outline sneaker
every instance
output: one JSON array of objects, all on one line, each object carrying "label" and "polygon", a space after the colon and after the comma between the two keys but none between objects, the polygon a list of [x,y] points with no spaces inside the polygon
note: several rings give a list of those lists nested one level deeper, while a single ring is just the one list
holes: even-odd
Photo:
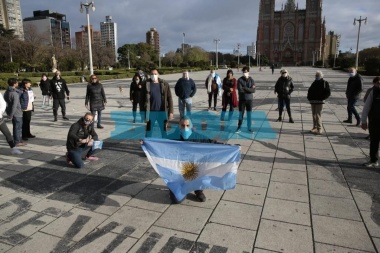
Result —
[{"label": "sneaker", "polygon": [[70,119],[65,116],[63,116],[64,121],[65,120],[69,120]]},{"label": "sneaker", "polygon": [[197,198],[200,202],[204,202],[206,201],[206,197],[204,193],[203,194],[203,190],[197,190],[196,189],[195,194]]},{"label": "sneaker", "polygon": [[353,120],[344,120],[343,123],[350,123],[351,125],[352,121]]},{"label": "sneaker", "polygon": [[90,156],[85,158],[87,159],[86,160],[92,161],[96,161],[100,158],[94,156]]},{"label": "sneaker", "polygon": [[317,128],[314,128],[310,130],[310,133],[316,133],[318,131]]},{"label": "sneaker", "polygon": [[366,167],[371,168],[375,168],[379,166],[378,162],[377,161],[375,162],[370,162],[372,161],[362,164]]},{"label": "sneaker", "polygon": [[240,127],[238,127],[235,132],[236,133],[240,133],[241,131]]},{"label": "sneaker", "polygon": [[97,128],[101,129],[105,128],[101,125],[97,125]]},{"label": "sneaker", "polygon": [[22,152],[18,149],[15,147],[13,147],[11,153],[13,155],[20,155],[24,153]]}]

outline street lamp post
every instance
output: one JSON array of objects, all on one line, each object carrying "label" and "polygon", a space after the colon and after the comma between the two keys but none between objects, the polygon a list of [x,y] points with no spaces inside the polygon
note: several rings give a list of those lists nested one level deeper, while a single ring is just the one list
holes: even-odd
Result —
[{"label": "street lamp post", "polygon": [[315,59],[316,51],[314,51],[316,50],[312,51],[313,60],[312,61],[312,65],[314,68],[315,64]]},{"label": "street lamp post", "polygon": [[220,39],[214,39],[214,41],[216,45],[216,63],[215,64],[217,70],[218,68],[218,44],[220,41]]},{"label": "street lamp post", "polygon": [[89,53],[90,69],[90,73],[92,76],[94,72],[93,69],[92,51],[91,39],[90,28],[89,8],[91,7],[92,11],[96,11],[95,10],[94,2],[92,1],[89,3],[80,3],[80,12],[83,13],[83,8],[84,6],[86,10],[87,22],[87,27],[88,39]]},{"label": "street lamp post", "polygon": [[130,69],[130,52],[128,48],[128,69]]},{"label": "street lamp post", "polygon": [[367,22],[367,17],[363,19],[362,20],[361,15],[359,19],[356,19],[355,17],[353,25],[356,25],[356,21],[359,22],[359,26],[358,31],[357,39],[356,56],[356,60],[355,65],[357,70],[358,68],[358,59],[359,53],[358,49],[359,45],[359,40],[360,34],[361,22],[364,21],[365,26]]},{"label": "street lamp post", "polygon": [[239,72],[240,60],[240,43],[238,43],[238,70]]},{"label": "street lamp post", "polygon": [[184,57],[184,53],[185,41],[185,34],[183,31],[183,38],[182,49],[182,53]]},{"label": "street lamp post", "polygon": [[333,68],[335,68],[335,65],[337,56],[340,43],[340,41],[341,35],[337,35],[336,41],[336,45],[335,50],[334,59]]}]

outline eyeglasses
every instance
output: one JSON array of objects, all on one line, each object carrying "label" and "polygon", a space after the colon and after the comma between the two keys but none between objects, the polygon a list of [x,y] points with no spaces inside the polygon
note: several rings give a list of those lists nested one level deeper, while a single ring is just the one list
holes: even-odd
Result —
[{"label": "eyeglasses", "polygon": [[188,124],[181,124],[181,127],[190,127],[190,125]]}]

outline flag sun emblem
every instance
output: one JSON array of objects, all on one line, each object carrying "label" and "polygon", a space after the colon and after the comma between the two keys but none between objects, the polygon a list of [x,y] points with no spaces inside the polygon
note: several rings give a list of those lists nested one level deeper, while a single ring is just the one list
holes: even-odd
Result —
[{"label": "flag sun emblem", "polygon": [[187,181],[191,181],[197,178],[199,172],[198,167],[198,165],[192,162],[186,162],[182,165],[181,169],[181,173],[185,180]]}]

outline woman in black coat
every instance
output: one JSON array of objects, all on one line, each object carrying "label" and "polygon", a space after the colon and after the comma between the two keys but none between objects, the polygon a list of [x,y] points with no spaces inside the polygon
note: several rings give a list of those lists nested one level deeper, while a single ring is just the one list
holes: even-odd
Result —
[{"label": "woman in black coat", "polygon": [[[107,103],[106,96],[102,85],[97,78],[94,74],[90,76],[90,82],[87,86],[86,97],[85,101],[85,105],[87,108],[89,103],[91,113],[94,115],[94,121],[98,120],[97,121],[97,128],[104,128],[101,124],[101,111],[104,110]],[[97,120],[96,118],[95,120],[96,116],[97,114]]]},{"label": "woman in black coat", "polygon": [[42,74],[40,82],[40,86],[39,84],[42,94],[43,98],[42,103],[42,107],[44,107],[46,103],[48,107],[49,105],[50,107],[50,94],[51,96],[50,87],[50,82],[46,74]]},{"label": "woman in black coat", "polygon": [[141,123],[145,121],[145,101],[146,85],[146,81],[142,80],[140,75],[138,73],[133,77],[132,82],[130,86],[130,99],[132,103],[133,119],[133,123],[137,122],[136,121],[136,117],[137,105],[139,105],[140,115],[141,119]]},{"label": "woman in black coat", "polygon": [[288,75],[288,71],[286,69],[282,69],[284,70],[281,70],[281,76],[277,81],[275,85],[275,89],[274,93],[276,94],[277,92],[278,96],[279,106],[279,117],[276,121],[282,121],[282,114],[284,105],[284,101],[285,103],[287,111],[289,117],[289,121],[290,123],[294,123],[294,122],[292,118],[290,107],[290,96],[294,89],[292,78]]}]

